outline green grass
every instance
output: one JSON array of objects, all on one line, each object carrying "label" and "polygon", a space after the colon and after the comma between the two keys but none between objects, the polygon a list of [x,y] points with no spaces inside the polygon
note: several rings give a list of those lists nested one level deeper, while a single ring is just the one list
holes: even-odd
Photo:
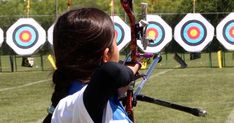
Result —
[{"label": "green grass", "polygon": [[[194,60],[190,61],[188,54],[185,54],[186,63],[188,64],[188,68],[182,69],[178,68],[178,62],[177,64],[170,53],[169,53],[166,61],[166,55],[163,55],[163,60],[158,65],[150,79],[146,84],[141,93],[151,97],[153,97],[188,106],[202,108],[208,111],[207,117],[198,117],[179,111],[153,104],[138,101],[137,105],[134,109],[135,117],[137,123],[225,123],[229,115],[234,109],[234,83],[233,79],[234,75],[234,61],[230,52],[226,57],[226,67],[219,69],[217,63],[216,54],[212,54],[212,68],[209,67],[209,63],[208,54],[202,54],[201,59]],[[52,71],[25,70],[27,72],[0,72],[0,123],[27,123],[40,122],[47,114],[46,110],[49,105],[52,92],[52,84],[51,80]],[[34,84],[26,86],[22,86],[30,83],[34,83]],[[35,83],[42,80],[46,82]],[[47,66],[49,70],[51,66]]]},{"label": "green grass", "polygon": [[[149,82],[146,85],[143,91],[143,94],[153,97],[169,101],[188,106],[195,107],[203,108],[208,111],[208,116],[204,118],[196,117],[192,115],[182,112],[163,107],[157,105],[139,102],[138,106],[135,110],[137,122],[141,122],[154,123],[154,122],[161,123],[218,123],[224,123],[228,116],[231,111],[234,110],[234,88],[233,90],[234,84],[233,80],[234,72],[233,68],[226,68],[222,69],[214,68],[189,68],[185,69],[173,69],[166,73],[159,76],[153,76]],[[158,69],[155,75],[166,70]]]},{"label": "green grass", "polygon": [[[51,79],[51,72],[46,72],[37,71],[33,72],[24,72],[4,73],[0,73],[0,107],[0,122],[3,123],[22,123],[33,122],[37,121],[46,115],[46,108],[50,103],[50,96],[52,92]],[[41,80],[45,80],[45,82],[40,83],[31,85],[29,86],[17,88],[13,89],[8,87],[19,87],[20,85],[24,85],[30,83],[39,81]],[[5,88],[10,88],[7,90],[1,91]]]}]

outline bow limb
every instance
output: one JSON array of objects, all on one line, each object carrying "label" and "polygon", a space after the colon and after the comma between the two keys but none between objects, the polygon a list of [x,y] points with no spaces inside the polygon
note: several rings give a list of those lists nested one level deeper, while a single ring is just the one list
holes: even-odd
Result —
[{"label": "bow limb", "polygon": [[122,7],[123,7],[125,11],[129,18],[130,25],[131,31],[131,40],[130,44],[131,56],[131,60],[132,62],[136,62],[137,60],[137,55],[136,57],[137,51],[137,41],[136,37],[137,39],[136,32],[136,21],[135,16],[133,10],[132,0],[121,0]]},{"label": "bow limb", "polygon": [[[131,56],[131,62],[135,63],[137,60],[137,41],[136,36],[137,38],[136,33],[137,32],[136,29],[135,16],[133,10],[132,0],[121,0],[122,7],[123,7],[129,18],[130,25],[131,31],[131,40],[130,44]],[[127,92],[126,106],[125,109],[128,114],[128,116],[134,123],[133,103],[132,105],[133,99],[133,90],[134,82],[129,88]]]}]

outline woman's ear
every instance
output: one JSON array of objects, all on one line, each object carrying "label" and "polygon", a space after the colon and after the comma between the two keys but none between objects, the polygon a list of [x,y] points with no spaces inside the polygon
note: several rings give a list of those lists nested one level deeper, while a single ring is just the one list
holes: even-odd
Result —
[{"label": "woman's ear", "polygon": [[104,63],[109,61],[110,59],[110,58],[109,54],[110,56],[109,52],[109,48],[107,48],[104,50],[103,57],[103,61]]}]

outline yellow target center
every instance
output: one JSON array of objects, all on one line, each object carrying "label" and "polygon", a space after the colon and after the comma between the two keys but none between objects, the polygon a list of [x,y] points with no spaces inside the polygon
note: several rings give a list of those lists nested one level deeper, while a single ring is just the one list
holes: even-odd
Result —
[{"label": "yellow target center", "polygon": [[194,29],[193,28],[190,32],[190,34],[192,37],[196,37],[198,35],[198,31]]},{"label": "yellow target center", "polygon": [[30,36],[28,33],[23,33],[22,36],[23,41],[24,40],[28,40]]},{"label": "yellow target center", "polygon": [[153,39],[155,39],[156,35],[157,34],[153,31],[149,31],[148,36],[148,38]]}]

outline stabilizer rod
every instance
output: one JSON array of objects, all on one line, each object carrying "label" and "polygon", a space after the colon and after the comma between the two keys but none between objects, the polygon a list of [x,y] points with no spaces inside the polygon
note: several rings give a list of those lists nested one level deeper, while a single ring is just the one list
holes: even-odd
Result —
[{"label": "stabilizer rod", "polygon": [[207,111],[206,111],[202,109],[189,107],[173,103],[165,101],[158,99],[157,99],[143,95],[136,95],[136,100],[138,101],[142,101],[151,103],[161,105],[159,106],[163,106],[174,109],[188,113],[193,114],[195,116],[201,117],[205,117],[207,115]]}]

